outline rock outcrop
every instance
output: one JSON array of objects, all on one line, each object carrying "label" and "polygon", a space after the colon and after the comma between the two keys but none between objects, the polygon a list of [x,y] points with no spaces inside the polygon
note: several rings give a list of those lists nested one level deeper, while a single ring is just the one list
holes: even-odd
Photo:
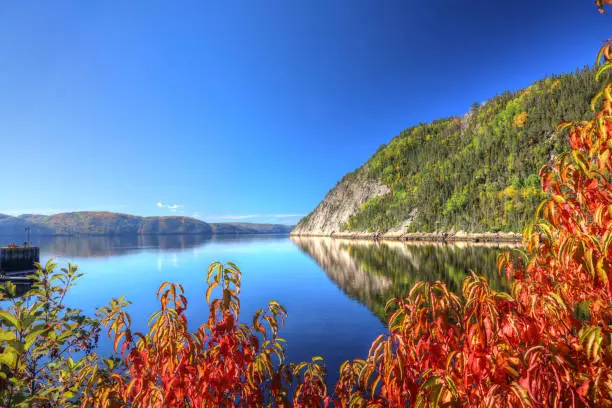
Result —
[{"label": "rock outcrop", "polygon": [[555,123],[588,120],[593,114],[583,101],[591,99],[600,89],[593,69],[586,68],[571,74],[557,75],[535,82],[527,88],[498,94],[482,105],[475,104],[466,115],[443,118],[409,127],[378,148],[362,167],[344,177],[312,212],[298,223],[291,235],[408,240],[467,241],[515,241],[521,238],[518,232],[531,222],[538,205],[546,198],[538,174],[547,161],[568,149],[567,138],[556,131]]},{"label": "rock outcrop", "polygon": [[344,177],[332,190],[328,192],[323,201],[307,216],[300,221],[292,231],[290,235],[301,236],[328,236],[345,231],[345,224],[351,216],[358,212],[365,203],[372,198],[386,194],[390,191],[389,187],[377,181],[367,177],[367,164]]}]

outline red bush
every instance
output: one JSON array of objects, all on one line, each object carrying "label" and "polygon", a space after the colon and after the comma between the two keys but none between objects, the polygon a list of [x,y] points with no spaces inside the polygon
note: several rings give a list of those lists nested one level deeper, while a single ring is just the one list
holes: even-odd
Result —
[{"label": "red bush", "polygon": [[[164,284],[158,292],[162,309],[153,316],[149,334],[132,334],[121,300],[112,303],[103,319],[123,356],[124,370],[109,371],[92,369],[82,379],[87,382],[85,406],[215,407],[254,406],[346,406],[367,407],[446,406],[523,406],[540,407],[585,406],[612,407],[612,86],[608,82],[592,103],[601,107],[594,120],[560,127],[569,130],[571,151],[558,157],[540,172],[543,190],[550,196],[538,209],[537,222],[524,231],[524,252],[501,255],[499,267],[512,283],[510,294],[492,290],[484,277],[473,274],[463,282],[461,298],[450,292],[442,282],[416,284],[405,299],[390,301],[389,334],[376,338],[366,359],[343,363],[339,380],[330,396],[325,385],[325,369],[318,357],[309,363],[288,366],[284,361],[284,346],[277,329],[287,315],[280,305],[272,301],[265,312],[257,311],[251,326],[238,324],[239,309],[240,273],[234,265],[213,264],[209,270],[207,300],[215,286],[222,285],[222,298],[210,300],[210,318],[196,333],[189,333],[184,312],[188,304],[180,285]],[[612,43],[605,44],[599,56],[601,77],[612,67]]]}]

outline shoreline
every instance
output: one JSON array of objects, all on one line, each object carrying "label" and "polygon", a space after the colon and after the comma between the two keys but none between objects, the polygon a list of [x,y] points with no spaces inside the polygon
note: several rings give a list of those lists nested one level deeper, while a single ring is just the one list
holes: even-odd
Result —
[{"label": "shoreline", "polygon": [[[203,236],[207,237],[230,236],[257,235],[267,235],[290,236],[289,232],[276,233],[260,232],[251,232],[213,233],[212,234],[206,233],[180,232],[169,232],[167,233],[131,233],[109,234],[80,233],[68,234],[31,234],[31,237],[130,237],[153,236]],[[15,233],[4,233],[0,232],[0,237],[10,237],[12,238],[22,233],[17,234]]]},{"label": "shoreline", "polygon": [[359,240],[369,240],[376,241],[380,240],[399,241],[444,242],[462,242],[505,243],[520,243],[522,239],[522,234],[518,233],[505,233],[501,232],[497,233],[488,232],[484,233],[390,233],[356,233],[338,232],[340,233],[320,234],[291,233],[290,236],[295,237],[322,237]]}]

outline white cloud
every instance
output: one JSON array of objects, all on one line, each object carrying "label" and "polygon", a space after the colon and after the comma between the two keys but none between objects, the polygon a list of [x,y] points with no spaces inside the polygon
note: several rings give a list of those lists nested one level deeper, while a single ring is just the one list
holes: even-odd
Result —
[{"label": "white cloud", "polygon": [[162,209],[165,208],[169,210],[169,211],[173,213],[177,211],[179,209],[184,208],[184,205],[176,204],[177,205],[173,205],[163,204],[161,201],[156,203],[157,207],[162,208]]}]

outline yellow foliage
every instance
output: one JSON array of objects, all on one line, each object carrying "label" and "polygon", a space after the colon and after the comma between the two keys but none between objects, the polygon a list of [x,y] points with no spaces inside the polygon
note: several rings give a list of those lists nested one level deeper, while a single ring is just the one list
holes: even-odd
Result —
[{"label": "yellow foliage", "polygon": [[503,195],[508,198],[514,199],[516,198],[518,194],[518,190],[514,185],[510,185],[503,191]]},{"label": "yellow foliage", "polygon": [[515,116],[514,118],[513,125],[520,128],[524,126],[528,118],[528,114],[527,113],[523,111]]},{"label": "yellow foliage", "polygon": [[533,187],[528,187],[521,189],[521,194],[522,198],[526,199],[537,196],[539,194],[539,190],[537,188]]},{"label": "yellow foliage", "polygon": [[553,90],[560,85],[561,81],[558,79],[554,81],[551,85],[550,90]]}]

